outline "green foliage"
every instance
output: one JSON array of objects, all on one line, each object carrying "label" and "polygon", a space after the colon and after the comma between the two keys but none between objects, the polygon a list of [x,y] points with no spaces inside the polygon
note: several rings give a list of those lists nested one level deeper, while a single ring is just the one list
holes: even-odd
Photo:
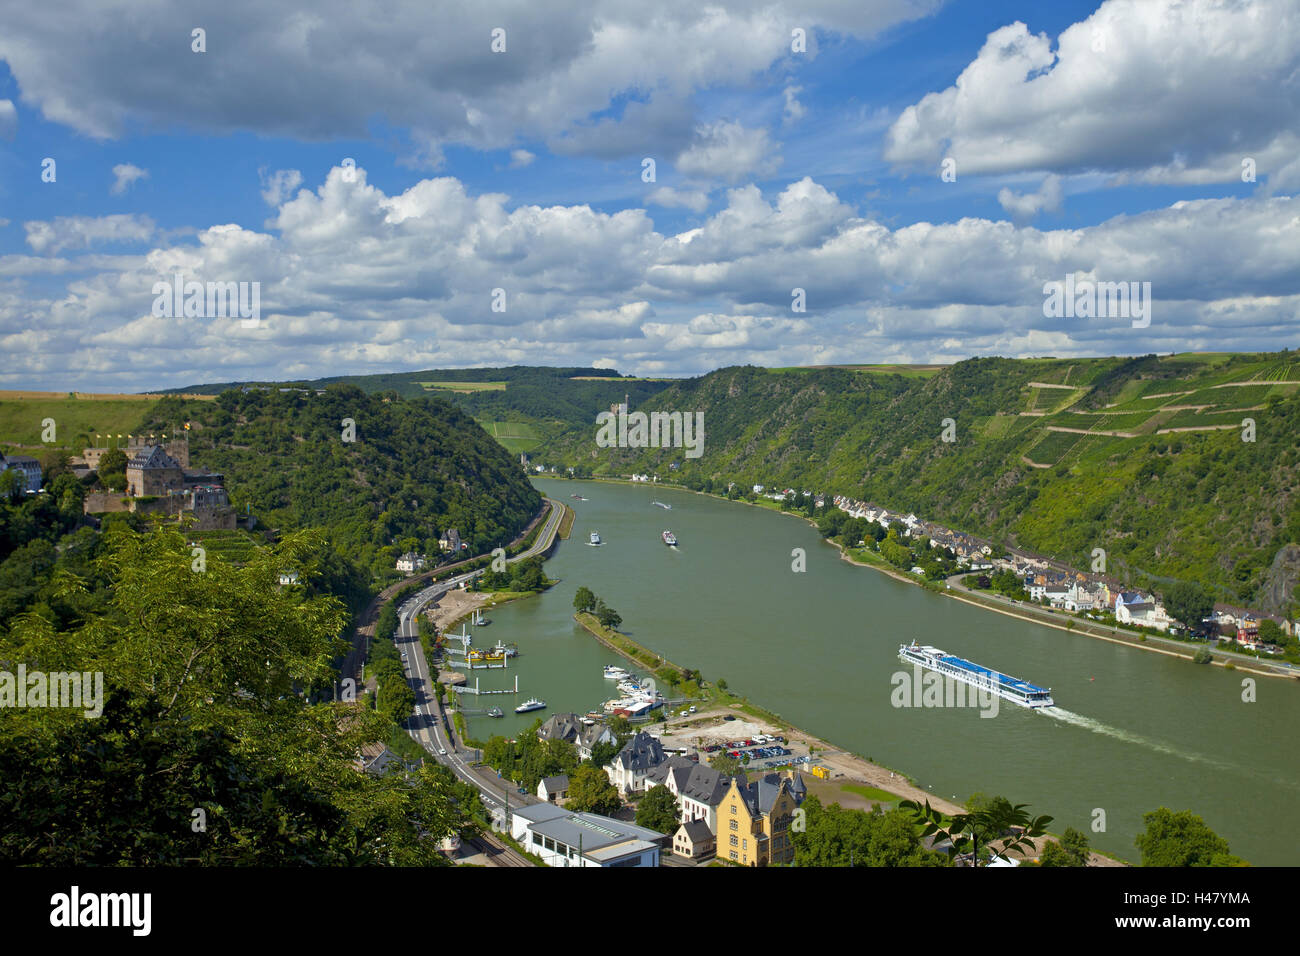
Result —
[{"label": "green foliage", "polygon": [[[738,366],[676,382],[637,407],[645,411],[693,409],[705,413],[709,438],[701,458],[682,461],[674,479],[701,489],[706,481],[738,498],[754,483],[850,495],[991,539],[1002,539],[1087,569],[1095,547],[1107,550],[1109,572],[1143,588],[1156,579],[1200,581],[1222,600],[1246,604],[1259,594],[1279,547],[1300,540],[1300,505],[1291,476],[1300,464],[1300,390],[1268,384],[1268,407],[1249,413],[1259,422],[1256,442],[1243,442],[1237,430],[1156,434],[1175,413],[1161,407],[1193,401],[1174,392],[1196,391],[1195,403],[1212,405],[1192,428],[1232,418],[1255,387],[1213,388],[1220,383],[1267,379],[1280,363],[1277,355],[1229,355],[1054,360],[982,358],[961,362],[924,378],[837,368],[805,369],[796,374]],[[537,452],[568,464],[585,463],[596,475],[666,474],[675,449],[593,448],[589,419],[583,418]],[[844,520],[825,508],[818,520],[823,535],[839,538]],[[1047,428],[1090,428],[1134,434],[1132,438],[1050,432]],[[950,416],[957,422],[957,442],[940,441],[941,421]],[[885,559],[902,568],[903,554],[894,547],[881,549]],[[1075,391],[1029,387],[1031,381],[1079,386]],[[1056,467],[1045,470],[1026,465],[1024,458]]]},{"label": "green foliage", "polygon": [[1188,810],[1175,812],[1162,807],[1143,816],[1145,831],[1136,837],[1135,844],[1141,852],[1141,866],[1166,867],[1213,867],[1245,865],[1243,861],[1231,854],[1228,843],[1208,827],[1202,818]]},{"label": "green foliage", "polygon": [[583,764],[570,774],[570,786],[567,807],[576,811],[608,815],[617,811],[623,805],[620,796],[604,771],[589,764]]},{"label": "green foliage", "polygon": [[[116,523],[91,563],[91,580],[60,570],[52,580],[51,598],[75,606],[90,595],[94,577],[106,581],[107,607],[66,626],[37,612],[21,613],[0,638],[0,659],[34,670],[100,672],[105,677],[103,715],[88,720],[79,709],[15,708],[0,723],[0,773],[23,784],[0,789],[0,858],[11,865],[404,865],[437,864],[434,840],[460,826],[466,806],[428,767],[409,775],[400,768],[382,777],[358,771],[353,763],[362,744],[385,739],[391,724],[358,705],[327,702],[347,612],[339,598],[276,585],[282,566],[306,566],[319,545],[308,533],[291,535],[241,568],[210,558],[205,573],[194,572],[184,538],[169,529],[140,534]],[[192,829],[196,807],[206,813],[206,832]]]},{"label": "green foliage", "polygon": [[515,741],[498,735],[489,739],[483,747],[483,761],[500,772],[502,776],[515,781],[530,792],[535,792],[542,778],[571,773],[579,764],[576,747],[564,740],[541,741],[536,732],[542,721],[537,720],[528,731],[521,732]]},{"label": "green foliage", "polygon": [[96,470],[100,484],[105,488],[112,491],[124,490],[126,486],[126,474],[127,458],[124,452],[117,448],[113,448],[103,454],[100,459]]},{"label": "green foliage", "polygon": [[1205,587],[1197,583],[1185,582],[1177,582],[1164,590],[1163,599],[1164,605],[1169,615],[1192,630],[1201,630],[1203,620],[1213,612],[1214,598]]},{"label": "green foliage", "polygon": [[899,811],[906,811],[921,828],[921,835],[947,838],[951,844],[950,855],[968,855],[978,860],[981,851],[987,851],[992,858],[1005,859],[1010,851],[1032,851],[1034,838],[1044,835],[1053,817],[1042,815],[1031,818],[1025,809],[1027,805],[1012,805],[1006,798],[977,795],[971,798],[976,804],[965,813],[948,817],[932,808],[928,800],[923,805],[913,800],[899,801]]},{"label": "green foliage", "polygon": [[665,834],[673,834],[678,826],[680,810],[676,796],[665,785],[655,785],[648,790],[638,803],[635,816],[637,825]]},{"label": "green foliage", "polygon": [[590,612],[594,610],[596,605],[596,597],[592,591],[585,586],[580,586],[577,590],[574,599],[573,604],[575,611],[582,612]]},{"label": "green foliage", "polygon": [[735,776],[743,769],[740,760],[731,756],[724,749],[716,752],[709,761],[710,767],[721,774],[729,776]]},{"label": "green foliage", "polygon": [[1046,841],[1039,859],[1039,866],[1056,867],[1083,867],[1087,865],[1089,857],[1089,840],[1083,833],[1072,828],[1067,828],[1060,842]]},{"label": "green foliage", "polygon": [[[241,513],[247,505],[262,522],[274,528],[329,527],[335,547],[381,581],[395,578],[393,564],[404,540],[426,541],[449,528],[456,527],[472,556],[506,543],[523,529],[540,508],[541,499],[510,454],[490,439],[464,412],[437,399],[408,400],[370,395],[352,386],[332,386],[320,394],[276,390],[225,391],[214,401],[161,400],[154,408],[150,425],[156,431],[169,421],[191,420],[190,459],[225,474],[233,506]],[[355,442],[343,441],[343,419],[355,422]]]},{"label": "green foliage", "polygon": [[922,844],[909,814],[898,810],[884,811],[878,807],[869,812],[842,809],[837,802],[824,809],[816,796],[810,795],[803,801],[804,825],[802,832],[794,831],[791,837],[795,850],[794,865],[801,867],[906,867],[945,866],[948,862],[942,854],[926,850]]}]

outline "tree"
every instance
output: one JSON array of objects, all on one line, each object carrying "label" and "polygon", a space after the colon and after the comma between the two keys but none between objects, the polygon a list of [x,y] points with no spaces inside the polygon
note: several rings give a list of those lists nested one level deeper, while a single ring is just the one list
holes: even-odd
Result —
[{"label": "tree", "polygon": [[106,452],[101,456],[96,470],[101,485],[109,490],[116,491],[125,489],[126,485],[125,471],[127,464],[127,457],[120,449],[114,448]]},{"label": "tree", "polygon": [[717,751],[709,761],[709,766],[720,774],[734,776],[739,773],[742,768],[739,760],[731,756],[725,751]]},{"label": "tree", "polygon": [[1143,816],[1146,830],[1135,838],[1135,845],[1141,851],[1141,866],[1186,867],[1237,866],[1246,864],[1231,854],[1228,843],[1208,827],[1202,818],[1188,810],[1175,812],[1161,807]]},{"label": "tree", "polygon": [[1087,836],[1073,828],[1067,828],[1060,841],[1049,841],[1045,843],[1039,861],[1039,866],[1058,867],[1083,867],[1087,865],[1089,857],[1089,842]]},{"label": "tree", "polygon": [[617,630],[622,622],[621,616],[611,608],[607,607],[602,604],[597,611],[597,617],[601,625],[612,630]]},{"label": "tree", "polygon": [[948,839],[952,846],[950,856],[969,854],[972,860],[978,862],[980,849],[986,849],[995,859],[1007,859],[1010,852],[1032,850],[1034,838],[1044,835],[1053,817],[1042,815],[1031,818],[1025,810],[1026,804],[1012,806],[1004,797],[993,797],[977,801],[977,808],[948,818],[941,812],[932,808],[928,800],[922,805],[912,800],[901,801],[898,809],[908,811],[916,822],[922,826],[922,836],[940,836]]},{"label": "tree", "polygon": [[601,742],[594,745],[591,749],[591,755],[587,762],[596,767],[604,767],[610,763],[621,749],[620,743],[616,741],[607,743]]},{"label": "tree", "polygon": [[574,598],[573,605],[576,611],[581,612],[590,612],[595,608],[597,599],[593,592],[585,586],[580,586],[577,590]]},{"label": "tree", "polygon": [[1214,599],[1207,589],[1199,583],[1177,582],[1164,591],[1163,598],[1165,608],[1170,615],[1193,631],[1202,630],[1202,621],[1213,612]]},{"label": "tree", "polygon": [[878,807],[869,812],[843,809],[837,803],[824,808],[816,796],[809,796],[803,801],[804,829],[792,833],[796,867],[853,867],[944,866],[947,862],[944,856],[924,848],[908,813],[898,810],[884,811]]},{"label": "tree", "polygon": [[637,825],[662,833],[671,834],[677,829],[680,813],[677,797],[663,784],[652,786],[638,804],[635,817]]},{"label": "tree", "polygon": [[1260,621],[1258,633],[1258,637],[1261,642],[1280,645],[1286,643],[1286,636],[1279,625],[1275,621],[1270,618],[1266,618]]},{"label": "tree", "polygon": [[[356,772],[354,761],[363,744],[387,740],[393,725],[366,707],[314,695],[332,686],[348,612],[339,598],[277,587],[278,574],[285,566],[301,566],[321,541],[315,534],[293,533],[236,567],[209,553],[205,574],[193,573],[187,541],[171,527],[142,534],[117,525],[94,560],[95,576],[105,582],[108,607],[58,631],[41,615],[19,615],[0,638],[0,660],[24,660],[32,670],[62,670],[73,660],[81,670],[103,673],[103,714],[94,720],[66,707],[9,709],[0,723],[0,778],[24,784],[0,789],[0,858],[19,865],[84,866],[155,865],[437,865],[436,840],[460,827],[468,808],[430,769],[408,772],[400,763],[383,775]],[[194,809],[206,810],[206,832],[191,830]],[[59,587],[85,594],[86,584],[68,580]]]},{"label": "tree", "polygon": [[570,776],[569,798],[566,806],[570,809],[581,812],[589,812],[608,815],[618,810],[622,804],[619,794],[604,771],[588,764],[582,764]]}]

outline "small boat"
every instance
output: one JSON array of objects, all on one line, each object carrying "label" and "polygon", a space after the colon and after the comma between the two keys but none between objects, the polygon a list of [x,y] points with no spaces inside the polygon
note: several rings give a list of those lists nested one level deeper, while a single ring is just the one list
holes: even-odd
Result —
[{"label": "small boat", "polygon": [[545,702],[535,698],[531,698],[515,708],[515,713],[525,713],[546,708]]},{"label": "small boat", "polygon": [[503,718],[503,712],[501,708],[497,707],[493,707],[488,710],[487,715],[494,718]]},{"label": "small boat", "polygon": [[514,657],[518,656],[518,650],[517,645],[513,644],[505,645],[500,639],[494,647],[490,651],[503,657]]},{"label": "small boat", "polygon": [[656,500],[651,502],[652,504],[660,507],[666,510],[671,510],[671,505],[669,504],[663,503]]},{"label": "small boat", "polygon": [[589,544],[593,546],[599,546],[602,542],[598,532],[592,531],[590,535]]},{"label": "small boat", "polygon": [[630,676],[628,672],[620,666],[616,665],[605,665],[603,675],[605,679],[624,680]]},{"label": "small boat", "polygon": [[574,493],[571,497],[573,499],[583,501],[590,500],[585,497]]},{"label": "small boat", "polygon": [[662,537],[665,544],[670,547],[677,547],[677,540],[674,534],[668,530],[662,531]]},{"label": "small boat", "polygon": [[476,609],[470,623],[475,626],[486,626],[491,622],[483,617],[481,609]]}]

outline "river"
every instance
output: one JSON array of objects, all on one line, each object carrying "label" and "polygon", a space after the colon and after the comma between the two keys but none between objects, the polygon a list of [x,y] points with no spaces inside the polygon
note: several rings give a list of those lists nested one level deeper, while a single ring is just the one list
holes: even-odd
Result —
[{"label": "river", "polygon": [[[963,802],[974,791],[997,794],[1054,818],[1053,832],[1071,826],[1087,834],[1093,846],[1136,862],[1143,814],[1160,806],[1195,811],[1244,858],[1259,865],[1296,865],[1300,855],[1282,811],[1300,799],[1300,751],[1293,738],[1300,721],[1300,685],[1277,679],[1255,677],[1255,701],[1244,701],[1243,675],[1049,628],[977,608],[846,562],[802,519],[683,491],[613,483],[538,480],[537,487],[576,509],[572,534],[547,562],[547,576],[561,580],[550,592],[493,610],[476,644],[515,640],[521,648],[509,671],[475,671],[484,688],[510,687],[518,674],[520,695],[466,698],[467,707],[501,705],[505,718],[469,717],[472,736],[514,732],[540,716],[565,711],[584,713],[615,693],[600,665],[624,662],[572,621],[575,588],[585,584],[623,616],[622,631],[682,666],[694,668],[833,744],[905,773],[936,795]],[[897,646],[914,638],[1051,689],[1057,708],[1032,712],[1003,701],[993,720],[973,708],[894,707],[891,676],[903,670]],[[548,710],[517,717],[512,708],[531,694],[546,700]],[[667,549],[660,538],[664,528],[675,532],[680,547]],[[806,553],[806,572],[792,571],[796,547]],[[586,543],[593,529],[604,539],[598,548]]]}]

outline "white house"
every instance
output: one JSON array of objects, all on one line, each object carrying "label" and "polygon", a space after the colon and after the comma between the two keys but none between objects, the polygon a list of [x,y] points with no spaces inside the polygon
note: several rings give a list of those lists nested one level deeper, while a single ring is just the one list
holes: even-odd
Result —
[{"label": "white house", "polygon": [[519,843],[552,867],[656,867],[660,865],[660,852],[664,834],[602,815],[571,812],[548,802],[521,808],[511,813],[511,834]]},{"label": "white house", "polygon": [[667,758],[659,740],[640,730],[633,736],[605,769],[612,783],[622,794],[629,795],[645,789],[645,780],[650,771],[664,762]]},{"label": "white house", "polygon": [[397,559],[396,565],[396,569],[401,572],[408,575],[424,570],[426,566],[426,559],[424,555],[413,552],[406,552]]},{"label": "white house", "polygon": [[713,833],[717,830],[716,810],[728,790],[730,778],[709,767],[683,757],[671,757],[647,773],[644,785],[647,790],[656,785],[664,785],[677,797],[680,811],[679,821],[684,824],[696,820],[703,821]]},{"label": "white house", "polygon": [[539,783],[537,793],[539,799],[552,803],[562,803],[568,796],[570,782],[568,775],[562,774],[543,778]]}]

